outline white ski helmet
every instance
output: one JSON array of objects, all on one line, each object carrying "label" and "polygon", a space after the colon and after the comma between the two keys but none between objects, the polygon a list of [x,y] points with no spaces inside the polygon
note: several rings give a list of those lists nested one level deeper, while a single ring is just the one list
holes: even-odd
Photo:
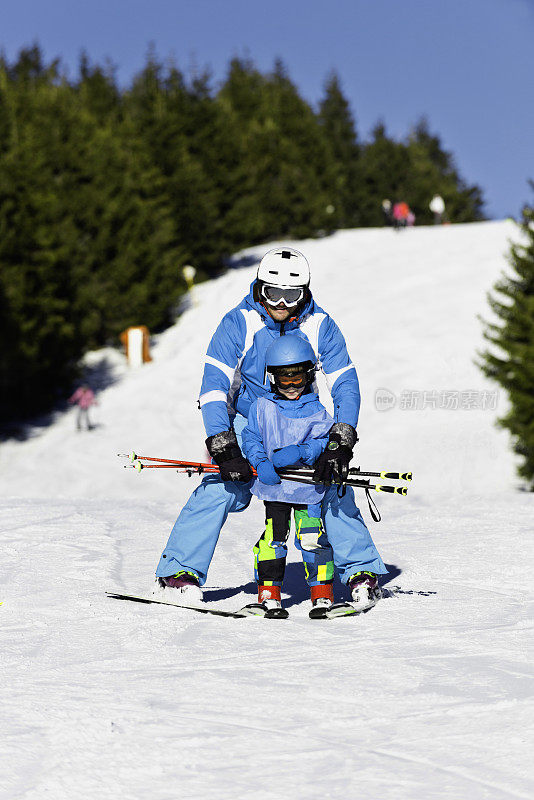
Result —
[{"label": "white ski helmet", "polygon": [[283,246],[268,251],[261,260],[258,268],[257,279],[265,283],[277,286],[290,287],[308,287],[310,282],[310,270],[308,262],[304,255],[293,248]]}]

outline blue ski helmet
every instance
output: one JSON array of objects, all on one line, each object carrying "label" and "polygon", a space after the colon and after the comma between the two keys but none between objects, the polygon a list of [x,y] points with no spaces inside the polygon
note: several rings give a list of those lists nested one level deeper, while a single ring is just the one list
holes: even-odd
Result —
[{"label": "blue ski helmet", "polygon": [[305,387],[312,383],[314,379],[317,360],[313,349],[308,341],[295,335],[283,335],[273,341],[266,350],[266,373],[273,390],[280,387],[282,378],[282,385],[287,388],[289,378],[294,377],[295,381],[289,381],[292,385]]}]

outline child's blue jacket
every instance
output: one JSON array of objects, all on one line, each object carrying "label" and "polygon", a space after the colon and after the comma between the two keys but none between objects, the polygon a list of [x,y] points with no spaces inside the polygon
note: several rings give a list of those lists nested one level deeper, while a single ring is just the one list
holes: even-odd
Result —
[{"label": "child's blue jacket", "polygon": [[[310,453],[302,462],[312,465],[328,444],[328,433],[334,421],[323,406],[314,392],[305,393],[297,400],[288,400],[270,392],[253,402],[250,407],[248,421],[242,435],[242,451],[254,468],[262,461],[271,460],[275,450],[290,445],[308,444]],[[252,493],[264,500],[313,505],[320,503],[324,495],[324,487],[302,484],[282,479],[281,483],[269,487],[257,479],[251,487]]]},{"label": "child's blue jacket", "polygon": [[265,355],[269,344],[280,335],[289,334],[300,336],[310,343],[318,359],[318,367],[325,375],[333,400],[335,421],[357,426],[360,404],[360,394],[357,374],[348,354],[344,337],[331,317],[311,298],[298,317],[283,323],[274,322],[261,303],[254,301],[253,282],[246,297],[223,317],[212,338],[207,351],[199,400],[207,436],[229,429],[236,413],[248,417],[251,403],[268,392],[269,386],[265,373]]}]

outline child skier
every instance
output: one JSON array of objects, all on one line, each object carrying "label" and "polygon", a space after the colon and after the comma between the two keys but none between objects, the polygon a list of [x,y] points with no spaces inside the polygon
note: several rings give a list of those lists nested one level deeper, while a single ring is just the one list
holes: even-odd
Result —
[{"label": "child skier", "polygon": [[[312,601],[310,616],[322,616],[333,603],[333,586],[334,566],[332,549],[326,535],[321,516],[321,504],[326,487],[281,479],[276,470],[295,465],[313,465],[329,443],[329,433],[334,421],[320,402],[314,389],[316,356],[308,341],[295,335],[283,335],[271,343],[266,352],[267,375],[270,382],[270,392],[254,401],[251,406],[247,425],[243,432],[243,453],[258,475],[250,491],[265,502],[266,527],[255,547],[255,576],[258,586],[258,602],[269,616],[286,617],[287,613],[281,606],[281,587],[283,582],[292,508],[296,527],[295,544],[301,552]],[[357,572],[347,582],[353,599],[362,611],[372,607],[380,597],[376,574],[369,572]]]}]

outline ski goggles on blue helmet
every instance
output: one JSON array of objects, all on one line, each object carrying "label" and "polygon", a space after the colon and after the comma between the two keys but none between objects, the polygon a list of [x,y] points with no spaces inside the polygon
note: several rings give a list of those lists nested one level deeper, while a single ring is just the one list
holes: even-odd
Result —
[{"label": "ski goggles on blue helmet", "polygon": [[304,363],[291,366],[281,367],[269,367],[268,374],[272,384],[278,389],[288,390],[292,388],[303,388],[314,381],[315,375],[315,365],[309,362]]},{"label": "ski goggles on blue helmet", "polygon": [[279,286],[265,283],[261,283],[260,292],[261,296],[267,304],[274,307],[282,303],[288,308],[294,307],[300,303],[304,296],[304,287]]}]

